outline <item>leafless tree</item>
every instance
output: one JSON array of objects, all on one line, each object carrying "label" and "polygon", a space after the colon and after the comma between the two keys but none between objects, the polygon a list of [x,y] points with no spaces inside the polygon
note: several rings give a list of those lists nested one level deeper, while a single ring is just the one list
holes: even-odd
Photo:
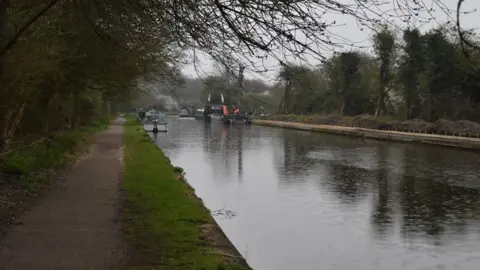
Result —
[{"label": "leafless tree", "polygon": [[[124,38],[128,33],[130,43],[135,37],[138,43],[125,45],[129,49],[142,49],[142,35],[160,35],[163,41],[174,42],[181,48],[186,49],[200,50],[209,54],[216,60],[223,63],[245,63],[257,67],[269,55],[274,57],[289,56],[303,59],[314,57],[319,60],[324,60],[324,51],[333,50],[346,45],[353,45],[352,42],[336,35],[332,29],[341,23],[327,19],[327,15],[336,14],[353,17],[361,28],[374,28],[380,24],[392,24],[396,21],[408,23],[426,23],[436,19],[432,11],[440,9],[453,21],[456,14],[459,35],[464,36],[460,26],[461,5],[466,0],[458,0],[457,11],[449,9],[442,0],[421,1],[417,0],[354,0],[350,1],[334,0],[270,0],[266,1],[250,0],[177,0],[170,1],[156,0],[129,0],[123,1],[109,0],[85,1],[75,0],[82,6],[86,16],[91,19],[96,32],[120,44],[121,40],[113,38],[117,35]],[[44,6],[46,10],[55,6],[60,0],[53,0]],[[466,39],[462,37],[463,43],[473,47]],[[40,10],[37,14],[45,14],[45,10]],[[123,24],[124,28],[118,28],[117,24]],[[1,54],[6,53],[4,47]]]}]

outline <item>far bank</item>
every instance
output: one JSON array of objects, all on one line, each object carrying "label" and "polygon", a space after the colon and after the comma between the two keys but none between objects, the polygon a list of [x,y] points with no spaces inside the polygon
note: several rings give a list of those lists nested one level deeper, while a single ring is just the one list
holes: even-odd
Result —
[{"label": "far bank", "polygon": [[461,137],[455,136],[449,136],[433,134],[407,132],[386,130],[382,130],[354,127],[329,125],[311,124],[296,122],[292,122],[269,120],[255,120],[251,123],[258,125],[293,129],[342,135],[353,136],[365,138],[394,141],[435,145],[460,148],[466,149],[479,150],[480,148],[480,138]]}]

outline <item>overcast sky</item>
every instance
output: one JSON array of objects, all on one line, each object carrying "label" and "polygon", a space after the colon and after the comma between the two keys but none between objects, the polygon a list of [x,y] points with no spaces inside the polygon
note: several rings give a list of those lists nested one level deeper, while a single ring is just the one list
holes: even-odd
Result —
[{"label": "overcast sky", "polygon": [[[369,29],[361,31],[354,18],[344,15],[329,14],[327,20],[335,20],[338,26],[330,29],[335,35],[348,40],[355,44],[355,49],[362,47],[362,50],[371,51],[371,37],[372,33]],[[425,5],[434,9],[433,15],[436,19],[428,24],[421,26],[421,30],[427,30],[439,24],[455,18],[455,13],[457,4],[457,0],[423,0]],[[480,29],[480,0],[465,0],[461,11],[475,11],[468,14],[461,15],[461,19],[462,27]],[[207,56],[198,55],[199,62],[194,65],[191,63],[183,69],[184,74],[193,77],[205,77],[217,71],[214,64]],[[278,69],[278,61],[272,58],[265,60],[265,67],[269,71],[264,74],[254,73],[247,66],[246,75],[247,78],[256,78],[261,79],[267,82],[272,82]],[[449,16],[435,3],[440,1],[452,11]],[[385,0],[385,2],[390,2],[389,6],[383,6],[381,10],[393,10],[392,6],[395,0]],[[398,21],[400,20],[389,21],[403,29],[407,25]],[[320,63],[311,57],[312,60],[305,64],[314,65]],[[336,49],[337,51],[353,49],[354,47],[347,46],[342,49]],[[326,51],[321,53],[327,56],[333,51]],[[299,61],[294,59],[287,59],[287,60],[299,63]],[[431,17],[431,15],[424,13],[423,17]],[[342,2],[350,2],[354,0],[345,0]],[[412,2],[414,0],[407,0]],[[421,24],[415,23],[419,26]]]}]

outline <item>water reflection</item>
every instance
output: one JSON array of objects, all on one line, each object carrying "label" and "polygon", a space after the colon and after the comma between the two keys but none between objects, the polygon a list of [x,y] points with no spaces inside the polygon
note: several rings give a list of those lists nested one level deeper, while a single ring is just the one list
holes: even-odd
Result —
[{"label": "water reflection", "polygon": [[253,267],[260,270],[317,269],[319,264],[328,269],[477,269],[480,258],[474,251],[480,249],[480,180],[476,173],[479,163],[477,153],[426,146],[379,142],[289,130],[259,127],[226,126],[219,123],[183,122],[172,120],[172,130],[168,132],[167,144],[161,145],[174,163],[186,169],[188,179],[210,209],[215,210],[225,208],[237,213],[232,219],[218,221],[227,234]]},{"label": "water reflection", "polygon": [[436,240],[439,240],[441,235],[448,233],[454,233],[463,234],[468,232],[467,228],[469,221],[479,220],[479,190],[465,187],[447,185],[441,181],[434,181],[430,178],[413,177],[406,174],[402,183],[402,188],[399,193],[400,205],[400,209],[402,213],[402,233],[404,237],[409,238],[424,236],[434,236]]},{"label": "water reflection", "polygon": [[371,219],[374,230],[379,238],[383,239],[390,234],[393,221],[393,210],[391,189],[392,185],[391,186],[392,179],[389,178],[387,167],[387,157],[386,148],[382,147],[379,147],[378,152],[378,167],[376,173],[374,173],[375,179],[373,186],[377,191],[372,200],[373,208]]}]

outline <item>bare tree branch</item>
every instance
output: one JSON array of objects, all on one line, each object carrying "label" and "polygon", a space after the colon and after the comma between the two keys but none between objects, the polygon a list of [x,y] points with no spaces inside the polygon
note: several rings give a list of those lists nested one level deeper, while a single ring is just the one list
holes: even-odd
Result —
[{"label": "bare tree branch", "polygon": [[0,53],[0,58],[4,56],[6,52],[12,48],[18,40],[24,33],[30,27],[40,18],[43,16],[61,0],[53,0],[49,3],[30,19],[17,31],[11,39],[5,46],[1,48]]}]

